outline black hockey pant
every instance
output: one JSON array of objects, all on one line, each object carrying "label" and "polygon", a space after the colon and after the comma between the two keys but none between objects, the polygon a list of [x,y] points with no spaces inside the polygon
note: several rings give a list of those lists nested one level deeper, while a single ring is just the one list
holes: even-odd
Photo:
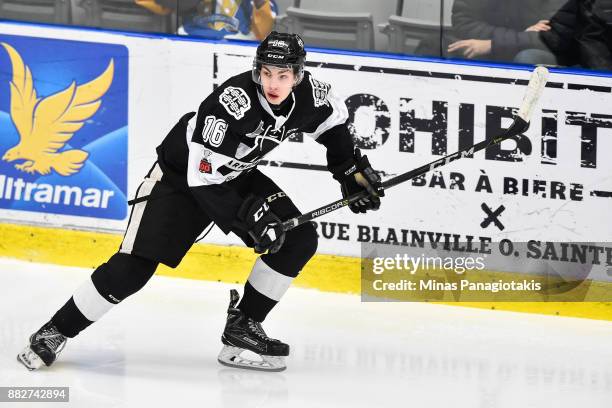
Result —
[{"label": "black hockey pant", "polygon": [[[202,231],[211,223],[210,219],[198,206],[195,200],[189,193],[174,191],[168,194],[168,185],[164,183],[164,177],[157,164],[149,173],[137,191],[137,197],[148,195],[154,197],[161,191],[157,198],[140,202],[133,206],[125,236],[118,252],[96,269],[88,280],[81,285],[51,319],[60,332],[68,337],[73,337],[92,323],[100,318],[115,305],[144,287],[155,271],[160,262],[175,268]],[[256,261],[245,285],[244,294],[239,307],[243,312],[258,321],[262,321],[282,297],[292,281],[317,250],[317,234],[312,224],[308,223],[287,232],[284,244],[277,253],[261,255]],[[283,220],[299,215],[299,211],[282,190],[266,176],[256,169],[247,175],[245,191],[267,199],[272,210]],[[248,235],[237,233],[248,246],[253,246],[253,242]]]}]

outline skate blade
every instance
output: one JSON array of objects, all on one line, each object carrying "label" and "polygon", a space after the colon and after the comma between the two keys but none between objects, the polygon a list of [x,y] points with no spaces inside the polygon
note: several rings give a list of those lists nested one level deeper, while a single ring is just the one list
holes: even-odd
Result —
[{"label": "skate blade", "polygon": [[219,354],[218,358],[218,362],[223,365],[230,367],[247,369],[272,372],[279,372],[285,370],[286,368],[285,358],[281,356],[272,356],[260,355],[261,361],[252,360],[239,356],[246,349],[225,345]]},{"label": "skate blade", "polygon": [[29,346],[26,346],[22,352],[17,355],[17,360],[23,364],[27,369],[31,371],[38,369],[45,364],[42,359],[34,352],[33,352]]}]

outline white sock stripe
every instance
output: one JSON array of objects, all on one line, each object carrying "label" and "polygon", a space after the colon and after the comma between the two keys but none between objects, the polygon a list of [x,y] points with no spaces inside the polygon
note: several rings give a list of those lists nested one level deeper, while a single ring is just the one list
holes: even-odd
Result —
[{"label": "white sock stripe", "polygon": [[272,269],[259,257],[254,265],[252,270],[249,276],[248,281],[257,291],[271,299],[278,301],[280,300],[291,284],[294,278],[282,274]]},{"label": "white sock stripe", "polygon": [[73,294],[73,299],[77,307],[86,318],[91,321],[96,321],[99,319],[114,306],[114,304],[105,299],[96,289],[90,277],[86,282],[81,285]]},{"label": "white sock stripe", "polygon": [[[131,217],[123,240],[119,252],[129,254],[131,254],[140,223],[142,219],[147,202],[146,200],[133,205],[134,206]],[[158,163],[156,163],[150,174],[143,182],[135,198],[137,198],[149,195],[153,189],[157,181],[161,180],[163,173]]]}]

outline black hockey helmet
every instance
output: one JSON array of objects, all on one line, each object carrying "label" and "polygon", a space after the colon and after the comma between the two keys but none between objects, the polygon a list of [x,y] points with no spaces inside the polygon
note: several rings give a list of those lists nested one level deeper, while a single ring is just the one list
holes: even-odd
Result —
[{"label": "black hockey helmet", "polygon": [[272,31],[260,44],[257,48],[256,55],[254,59],[252,73],[253,81],[261,85],[260,74],[262,65],[268,65],[291,68],[296,78],[295,85],[299,84],[303,78],[304,64],[306,54],[303,41],[299,35]]}]

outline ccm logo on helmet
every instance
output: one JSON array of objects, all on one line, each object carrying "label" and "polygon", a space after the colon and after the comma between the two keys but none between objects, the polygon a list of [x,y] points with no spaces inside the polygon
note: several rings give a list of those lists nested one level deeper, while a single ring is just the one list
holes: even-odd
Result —
[{"label": "ccm logo on helmet", "polygon": [[284,57],[283,55],[275,54],[268,54],[267,56],[268,58],[277,59],[283,59]]}]

